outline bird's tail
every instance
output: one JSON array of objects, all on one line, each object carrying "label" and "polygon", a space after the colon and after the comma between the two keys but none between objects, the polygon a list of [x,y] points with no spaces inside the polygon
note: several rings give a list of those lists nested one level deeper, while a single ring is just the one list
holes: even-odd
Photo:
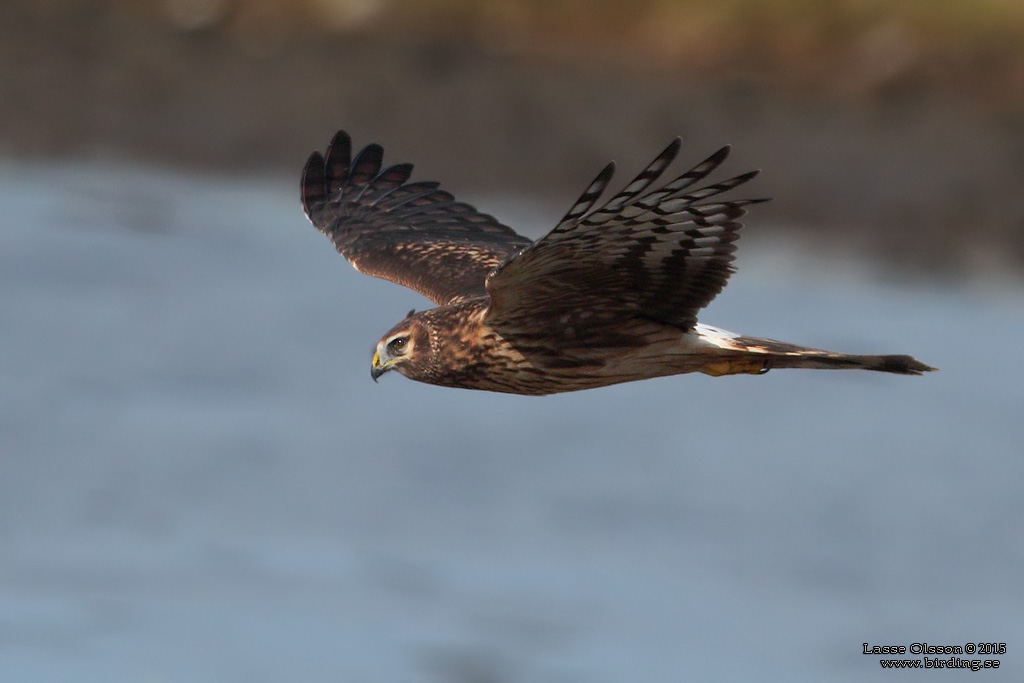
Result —
[{"label": "bird's tail", "polygon": [[743,373],[760,374],[776,368],[835,369],[860,369],[908,375],[918,375],[938,369],[927,365],[908,355],[867,355],[839,353],[781,342],[775,340],[753,337],[735,336],[725,340],[719,340],[717,346],[737,352],[724,354],[723,362],[714,364],[707,373],[715,375]]},{"label": "bird's tail", "polygon": [[790,354],[768,354],[769,369],[774,368],[842,369],[860,369],[908,375],[919,375],[937,369],[921,362],[909,355],[871,355],[845,354],[809,349],[810,353]]}]

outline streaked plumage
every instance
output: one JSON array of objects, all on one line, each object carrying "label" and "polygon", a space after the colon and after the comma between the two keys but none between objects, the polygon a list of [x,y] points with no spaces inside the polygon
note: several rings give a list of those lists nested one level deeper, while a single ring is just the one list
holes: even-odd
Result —
[{"label": "streaked plumage", "polygon": [[302,204],[309,219],[359,271],[410,287],[431,299],[438,308],[410,314],[380,340],[370,369],[374,379],[391,368],[415,380],[446,386],[525,394],[547,394],[696,371],[712,375],[761,374],[772,368],[856,368],[915,375],[934,369],[908,356],[872,356],[841,354],[730,333],[697,323],[697,315],[723,288],[733,270],[735,245],[746,206],[766,200],[710,200],[757,175],[756,171],[695,189],[729,155],[727,146],[668,183],[657,183],[680,149],[678,138],[617,195],[598,207],[598,201],[613,176],[614,164],[607,165],[552,231],[534,243],[441,189],[436,182],[410,182],[411,164],[382,167],[383,148],[372,143],[352,158],[350,137],[342,131],[334,137],[325,155],[313,152],[302,175]]}]

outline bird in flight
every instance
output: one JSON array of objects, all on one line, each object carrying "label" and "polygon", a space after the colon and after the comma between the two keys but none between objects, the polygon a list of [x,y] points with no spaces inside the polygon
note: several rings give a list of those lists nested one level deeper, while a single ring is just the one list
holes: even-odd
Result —
[{"label": "bird in flight", "polygon": [[313,152],[304,168],[300,194],[306,215],[358,271],[406,286],[434,301],[436,308],[410,313],[379,340],[372,358],[372,379],[394,369],[408,378],[436,385],[528,395],[540,395],[594,388],[629,381],[694,372],[711,375],[762,374],[774,368],[859,369],[914,375],[935,369],[908,355],[856,355],[831,352],[773,340],[739,335],[697,322],[697,315],[722,289],[733,270],[735,244],[746,207],[766,199],[728,200],[717,196],[754,178],[757,170],[709,185],[704,180],[728,157],[726,146],[678,177],[658,182],[681,148],[678,137],[618,194],[598,204],[613,175],[614,163],[608,163],[551,232],[534,242],[441,189],[438,182],[410,182],[411,163],[382,167],[383,147],[371,143],[353,157],[350,135],[339,130],[324,154]]}]

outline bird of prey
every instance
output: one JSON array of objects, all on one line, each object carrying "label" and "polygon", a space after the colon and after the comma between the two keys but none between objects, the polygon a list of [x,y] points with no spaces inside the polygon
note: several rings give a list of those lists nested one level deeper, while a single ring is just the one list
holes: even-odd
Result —
[{"label": "bird of prey", "polygon": [[666,182],[658,182],[679,151],[680,139],[674,140],[617,195],[597,204],[613,175],[614,163],[608,163],[552,231],[534,242],[441,189],[438,182],[409,182],[412,164],[397,164],[382,169],[383,147],[371,143],[353,157],[350,136],[340,130],[324,153],[311,154],[301,179],[301,199],[307,217],[358,271],[410,287],[433,301],[438,307],[409,314],[381,338],[372,357],[371,376],[375,380],[392,369],[411,379],[442,386],[531,395],[573,391],[662,376],[698,372],[710,375],[762,374],[773,368],[860,369],[915,375],[934,369],[907,355],[850,355],[735,334],[697,322],[697,313],[721,291],[733,270],[734,252],[746,207],[764,199],[726,200],[717,196],[754,178],[757,170],[709,185],[703,182],[726,158],[730,147],[722,148],[686,172]]}]

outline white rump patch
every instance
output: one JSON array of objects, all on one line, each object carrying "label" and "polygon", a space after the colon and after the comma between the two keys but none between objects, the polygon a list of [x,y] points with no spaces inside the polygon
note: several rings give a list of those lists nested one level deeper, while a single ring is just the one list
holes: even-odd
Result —
[{"label": "white rump patch", "polygon": [[700,339],[716,347],[724,349],[735,350],[743,348],[732,342],[738,335],[734,333],[697,322],[694,329]]}]

